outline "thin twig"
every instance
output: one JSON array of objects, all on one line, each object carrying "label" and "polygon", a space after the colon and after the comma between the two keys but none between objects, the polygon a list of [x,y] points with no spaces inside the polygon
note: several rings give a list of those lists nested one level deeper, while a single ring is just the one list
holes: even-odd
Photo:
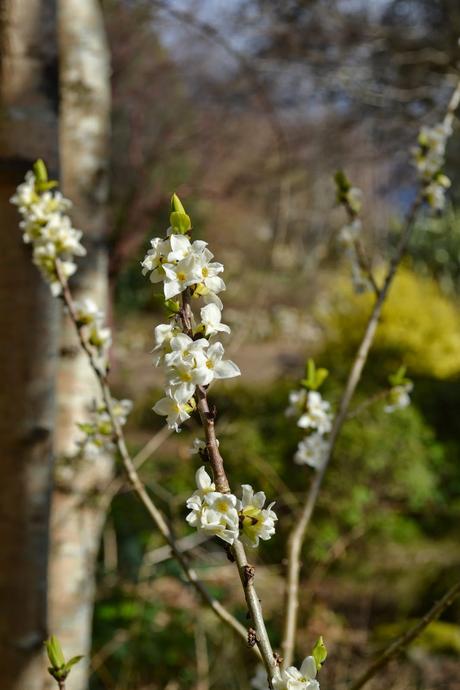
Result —
[{"label": "thin twig", "polygon": [[421,203],[419,196],[414,203],[408,216],[398,249],[392,261],[383,286],[375,303],[362,340],[348,378],[331,431],[328,452],[322,467],[313,478],[303,509],[288,539],[288,562],[286,588],[286,614],[284,630],[283,651],[284,662],[288,667],[292,662],[295,643],[299,597],[299,580],[301,564],[300,556],[305,534],[311,518],[327,468],[332,457],[336,441],[347,415],[350,402],[360,379],[375,333],[383,306],[397,268],[407,245],[416,213]]},{"label": "thin twig", "polygon": [[388,397],[391,392],[392,388],[386,388],[376,393],[365,400],[354,408],[348,411],[347,416],[347,420],[353,419],[358,416],[363,412],[376,403],[381,401]]},{"label": "thin twig", "polygon": [[[361,239],[358,237],[354,239],[354,246],[359,266],[361,270],[368,280],[373,290],[376,297],[378,298],[380,291],[380,289],[375,279],[370,260],[367,254]],[[352,207],[348,200],[344,200],[343,204],[351,223],[358,218],[358,214]]]},{"label": "thin twig", "polygon": [[56,266],[57,275],[62,289],[62,296],[76,330],[81,345],[88,357],[91,366],[98,380],[101,392],[112,426],[116,445],[131,484],[162,536],[166,540],[189,581],[198,593],[203,601],[213,610],[220,619],[228,625],[244,639],[247,640],[247,631],[232,614],[225,609],[207,590],[199,579],[194,569],[190,567],[184,555],[177,546],[175,539],[163,515],[147,492],[138,474],[128,451],[121,426],[113,413],[112,398],[105,371],[98,365],[81,329],[77,319],[75,306],[69,286],[63,275],[58,260]]},{"label": "thin twig", "polygon": [[[254,585],[254,569],[249,565],[243,544],[238,539],[233,543],[232,552],[236,562],[246,601],[257,636],[257,645],[260,650],[270,683],[277,666],[266,628],[260,601]],[[223,459],[219,451],[215,431],[215,412],[210,410],[206,391],[203,387],[199,387],[197,395],[198,399],[198,409],[205,434],[207,454],[212,468],[217,490],[223,493],[231,492],[225,471]]]},{"label": "thin twig", "polygon": [[[412,204],[405,221],[400,239],[388,269],[383,285],[379,290],[360,345],[350,371],[332,428],[329,443],[328,452],[322,467],[313,479],[302,510],[289,537],[287,550],[286,609],[283,642],[283,654],[285,667],[292,663],[294,653],[299,602],[299,582],[301,563],[301,551],[306,532],[314,510],[327,468],[332,458],[338,436],[347,417],[350,403],[361,377],[377,328],[383,307],[399,265],[406,251],[417,214],[423,203],[423,188]],[[443,123],[450,126],[460,101],[460,81],[450,100]]]},{"label": "thin twig", "polygon": [[423,618],[391,644],[350,687],[350,690],[359,690],[381,669],[394,657],[402,651],[415,639],[419,636],[430,623],[438,618],[454,601],[460,594],[460,582],[457,582],[423,617]]}]

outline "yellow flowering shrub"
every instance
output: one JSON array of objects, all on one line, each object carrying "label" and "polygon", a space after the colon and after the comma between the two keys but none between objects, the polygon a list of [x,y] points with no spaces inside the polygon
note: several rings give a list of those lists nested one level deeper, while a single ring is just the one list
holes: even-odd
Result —
[{"label": "yellow flowering shrub", "polygon": [[[407,267],[400,267],[384,307],[374,343],[375,350],[382,349],[398,355],[407,367],[410,373],[444,379],[460,373],[460,311],[458,302],[442,293],[434,280],[418,275]],[[332,284],[332,291],[327,306],[318,317],[326,332],[326,338],[347,350],[356,346],[362,335],[375,298],[371,293],[360,295],[353,292],[350,279],[341,274]]]}]

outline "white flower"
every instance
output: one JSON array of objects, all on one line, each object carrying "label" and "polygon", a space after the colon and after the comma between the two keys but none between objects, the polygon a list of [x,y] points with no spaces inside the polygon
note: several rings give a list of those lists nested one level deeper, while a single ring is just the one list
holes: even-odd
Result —
[{"label": "white flower", "polygon": [[209,344],[207,340],[203,338],[195,341],[185,334],[182,333],[170,339],[170,352],[165,354],[164,358],[166,365],[166,372],[169,384],[175,387],[181,387],[181,389],[188,392],[188,400],[192,397],[195,391],[197,385],[206,385],[209,381],[209,370],[206,366],[206,355],[203,353]]},{"label": "white flower", "polygon": [[389,402],[384,408],[384,412],[391,413],[397,410],[406,408],[410,405],[411,401],[410,397],[410,393],[413,387],[413,383],[406,383],[408,384],[394,386],[391,390],[389,394]]},{"label": "white flower", "polygon": [[188,404],[190,399],[186,391],[182,389],[171,389],[167,391],[167,396],[162,398],[154,405],[153,409],[157,414],[165,416],[169,428],[178,431],[181,423],[190,417],[190,408]]},{"label": "white flower", "polygon": [[451,182],[447,176],[443,175],[439,175],[434,178],[434,180],[425,187],[423,193],[424,193],[424,197],[429,205],[435,210],[442,211],[445,205],[446,197],[446,190],[451,186]]},{"label": "white flower", "polygon": [[143,275],[150,273],[150,279],[152,283],[161,282],[165,277],[163,266],[171,250],[171,245],[169,239],[165,240],[157,237],[150,241],[152,248],[148,251],[141,264]]},{"label": "white flower", "polygon": [[172,338],[181,332],[177,324],[175,323],[171,323],[169,324],[160,324],[154,328],[154,333],[155,347],[153,348],[153,352],[159,353],[154,359],[155,366],[158,366],[163,360],[165,355],[171,351],[170,343]]},{"label": "white flower", "polygon": [[89,325],[88,335],[88,339],[89,343],[98,349],[102,353],[110,347],[111,343],[111,330],[107,327],[103,327],[99,321],[96,321]]},{"label": "white flower", "polygon": [[84,325],[90,324],[97,320],[103,320],[103,312],[99,310],[94,301],[90,298],[86,298],[80,301],[74,303],[75,311],[75,316],[78,323]]},{"label": "white flower", "polygon": [[218,274],[224,271],[224,267],[221,263],[215,262],[209,262],[213,255],[206,248],[197,258],[197,262],[199,269],[200,280],[196,281],[209,292],[216,294],[226,289],[224,281],[220,278]]},{"label": "white flower", "polygon": [[452,134],[452,127],[447,123],[441,123],[432,127],[423,126],[420,131],[418,139],[418,144],[412,151],[415,164],[420,176],[424,181],[429,182],[440,170],[444,163],[446,145],[448,137]]},{"label": "white flower", "polygon": [[312,656],[308,656],[304,660],[299,671],[296,667],[291,666],[284,670],[277,670],[272,680],[273,690],[319,690],[319,682],[315,680],[317,671],[315,661]]},{"label": "white flower", "polygon": [[[80,453],[86,460],[95,460],[101,452],[113,451],[115,447],[113,440],[114,431],[111,418],[104,403],[99,403],[94,402],[90,409],[90,416],[88,421],[83,423],[78,424],[81,431],[84,432],[84,437],[77,442],[80,449]],[[126,399],[118,400],[112,398],[112,413],[119,425],[122,426],[126,423],[128,415],[132,408],[132,402]]]},{"label": "white flower", "polygon": [[22,213],[38,198],[38,196],[35,191],[35,176],[32,171],[28,171],[25,177],[25,181],[18,186],[14,195],[10,198],[10,202],[18,207]]},{"label": "white flower", "polygon": [[199,355],[204,355],[205,350],[209,346],[209,342],[206,338],[201,338],[194,340],[189,336],[183,333],[179,333],[171,338],[169,345],[170,349],[169,353],[165,355],[165,361],[168,366],[172,366],[178,361],[186,361],[193,363]]},{"label": "white flower", "polygon": [[303,439],[298,445],[297,451],[294,456],[294,461],[298,464],[306,464],[316,469],[321,469],[322,466],[326,458],[329,444],[319,432],[314,432]]},{"label": "white flower", "polygon": [[216,536],[231,544],[238,538],[238,513],[236,509],[237,499],[233,494],[225,494],[215,491],[215,485],[203,466],[195,474],[197,489],[186,503],[186,507],[191,511],[186,519],[190,525],[212,536]]},{"label": "white flower", "polygon": [[321,434],[326,434],[331,430],[332,422],[332,416],[329,411],[330,407],[330,403],[324,400],[319,392],[315,391],[309,391],[307,397],[306,410],[298,420],[297,425],[302,428],[310,428],[315,429]]},{"label": "white flower", "polygon": [[302,413],[305,408],[307,401],[307,393],[306,389],[301,389],[294,391],[289,392],[289,405],[285,412],[286,416],[296,416]]},{"label": "white flower", "polygon": [[187,236],[183,235],[172,234],[169,238],[171,250],[167,257],[167,263],[173,263],[178,262],[184,259],[192,253],[192,246],[190,241]]},{"label": "white flower", "polygon": [[189,255],[184,259],[176,264],[164,264],[163,270],[164,270],[166,277],[164,284],[164,294],[166,299],[170,299],[183,292],[188,287],[199,282],[200,274],[200,268],[196,259],[193,255]]},{"label": "white flower", "polygon": [[119,400],[112,400],[112,412],[118,423],[122,426],[126,423],[128,415],[132,411],[133,405],[132,401],[128,399],[123,399]]},{"label": "white flower", "polygon": [[192,443],[192,445],[189,449],[190,454],[200,454],[200,452],[202,452],[206,450],[206,442],[198,438],[195,438]]},{"label": "white flower", "polygon": [[223,332],[230,333],[230,326],[221,323],[221,317],[222,319],[221,311],[217,305],[211,303],[200,309],[201,321],[204,327],[204,331],[206,336],[212,335],[218,332]]},{"label": "white flower", "polygon": [[232,545],[238,537],[239,532],[238,515],[236,508],[237,498],[232,494],[227,494],[216,492],[210,492],[206,496],[203,502],[200,519],[199,529],[211,535],[217,536],[228,543]]},{"label": "white flower", "polygon": [[246,484],[242,486],[242,500],[237,505],[240,518],[241,532],[241,540],[251,547],[257,547],[260,539],[267,540],[275,533],[275,522],[278,518],[272,509],[274,502],[270,504],[264,509],[266,497],[264,492],[260,491],[255,494],[251,486]]},{"label": "white flower", "polygon": [[222,343],[217,342],[209,346],[205,354],[206,358],[205,366],[207,367],[208,373],[208,377],[205,383],[209,383],[214,379],[226,379],[241,375],[239,367],[231,360],[223,360],[224,350]]},{"label": "white flower", "polygon": [[20,226],[23,230],[23,241],[33,246],[33,262],[40,270],[44,278],[49,285],[53,295],[58,296],[61,292],[61,287],[58,275],[57,265],[59,261],[59,276],[66,281],[76,270],[76,265],[72,259],[76,256],[83,256],[86,252],[80,241],[82,233],[73,227],[70,219],[65,213],[72,204],[57,191],[49,191],[41,192],[37,191],[37,181],[33,172],[27,172],[25,182],[18,187],[15,195],[11,198],[11,202],[17,206],[22,218]]}]

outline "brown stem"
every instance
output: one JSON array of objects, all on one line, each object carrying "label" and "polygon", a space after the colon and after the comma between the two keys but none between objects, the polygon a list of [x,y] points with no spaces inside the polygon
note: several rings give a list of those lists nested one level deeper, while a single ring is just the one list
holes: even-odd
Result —
[{"label": "brown stem", "polygon": [[[240,541],[236,540],[233,545],[231,551],[237,566],[247,605],[256,633],[257,644],[251,648],[259,648],[267,673],[268,682],[271,688],[271,681],[277,666],[266,628],[261,606],[254,584],[254,570],[248,563],[244,547]],[[224,461],[220,453],[215,431],[215,421],[216,413],[215,409],[211,409],[208,401],[206,387],[198,386],[195,395],[198,410],[205,435],[207,455],[212,468],[214,482],[218,491],[224,493],[230,493],[230,486],[225,472]],[[190,304],[190,290],[186,289],[182,294],[182,307],[180,313],[183,329],[192,338],[192,316]],[[252,570],[248,578],[248,568]]]},{"label": "brown stem", "polygon": [[202,424],[205,434],[207,454],[213,470],[214,480],[218,491],[224,493],[230,493],[230,488],[224,467],[224,462],[218,447],[215,431],[215,412],[210,410],[206,389],[201,386],[197,388],[197,406]]},{"label": "brown stem", "polygon": [[[56,265],[57,275],[61,286],[63,299],[75,328],[81,345],[88,357],[91,366],[98,380],[102,396],[110,418],[118,451],[120,455],[130,483],[160,532],[169,545],[175,557],[181,566],[185,575],[202,599],[216,614],[220,619],[228,625],[245,640],[247,639],[247,631],[207,590],[199,579],[195,571],[189,566],[185,556],[177,546],[175,539],[163,515],[147,492],[136,470],[127,448],[122,429],[113,413],[112,398],[105,371],[100,368],[77,320],[75,306],[68,283],[64,277],[57,260]],[[254,648],[257,654],[258,650]]]},{"label": "brown stem", "polygon": [[458,582],[427,612],[423,618],[391,644],[369,667],[351,686],[349,690],[359,690],[380,670],[394,657],[406,648],[413,640],[417,638],[430,623],[438,618],[444,610],[448,608],[460,594],[460,582]]},{"label": "brown stem", "polygon": [[[256,633],[257,645],[260,651],[267,672],[268,682],[270,683],[277,666],[266,628],[260,601],[254,585],[254,569],[249,565],[243,544],[238,539],[233,543],[232,552],[237,566],[247,605]],[[212,468],[217,490],[226,493],[230,492],[229,483],[225,471],[223,459],[218,448],[214,425],[215,413],[210,411],[206,391],[200,386],[197,390],[198,406],[201,421],[204,429],[209,460]]]}]

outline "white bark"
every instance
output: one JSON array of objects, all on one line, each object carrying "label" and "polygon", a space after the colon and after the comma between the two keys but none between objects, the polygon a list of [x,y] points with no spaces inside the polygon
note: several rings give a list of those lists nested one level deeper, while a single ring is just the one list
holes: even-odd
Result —
[{"label": "white bark", "polygon": [[[58,420],[56,438],[56,482],[53,496],[49,599],[50,627],[60,640],[67,655],[84,654],[84,660],[73,669],[66,684],[67,690],[85,690],[88,682],[92,617],[95,588],[95,565],[105,513],[99,492],[106,486],[113,473],[113,459],[106,456],[96,463],[68,460],[75,452],[75,440],[78,436],[77,423],[86,420],[88,405],[97,392],[96,382],[84,355],[79,349],[72,324],[66,319],[63,330],[58,380]],[[105,311],[108,305],[107,256],[105,244],[107,187],[108,143],[110,124],[110,82],[108,49],[98,0],[58,0],[58,19],[60,58],[60,143],[61,183],[63,191],[74,203],[73,218],[75,225],[84,231],[84,243],[89,255],[79,265],[73,292],[79,299],[89,295]]]},{"label": "white bark", "polygon": [[8,200],[36,157],[44,157],[52,173],[56,171],[57,146],[56,85],[53,79],[56,52],[54,4],[51,0],[1,0],[1,25],[0,204],[0,378],[2,391],[0,397],[0,674],[2,690],[40,690],[44,673],[43,642],[47,634],[46,607],[46,587],[51,483],[54,380],[57,345],[57,304],[32,262],[29,248],[23,245],[17,212]]}]

